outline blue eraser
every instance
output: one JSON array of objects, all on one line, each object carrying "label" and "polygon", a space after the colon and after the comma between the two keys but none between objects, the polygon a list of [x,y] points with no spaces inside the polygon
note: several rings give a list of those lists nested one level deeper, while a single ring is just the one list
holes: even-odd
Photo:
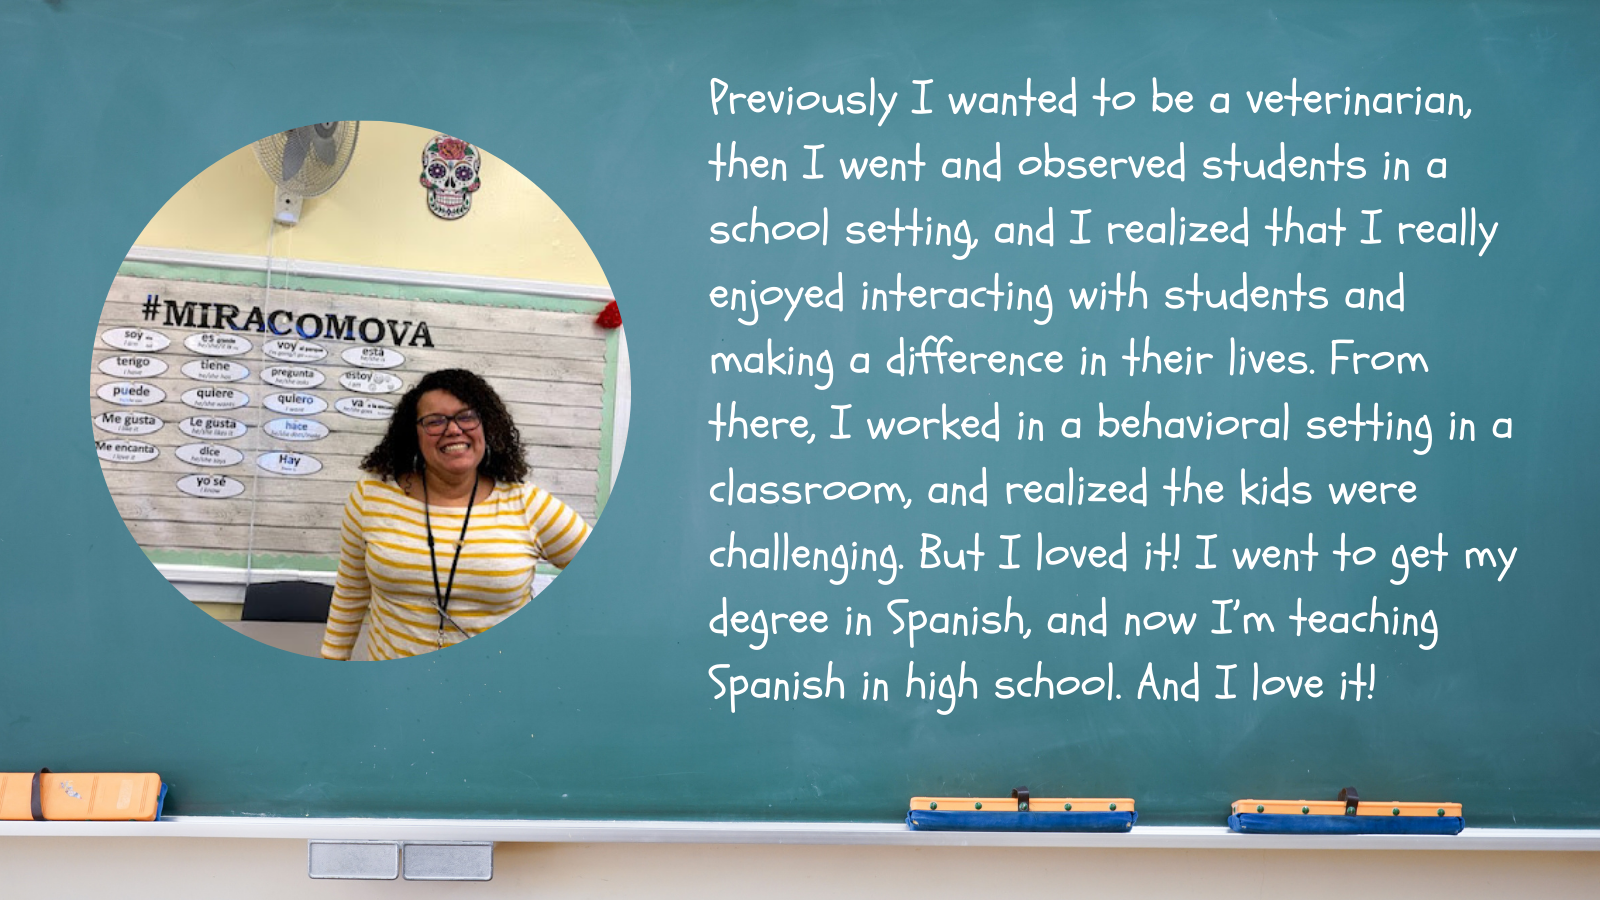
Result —
[{"label": "blue eraser", "polygon": [[1076,832],[1107,833],[1127,833],[1137,820],[1137,811],[1117,812],[995,812],[910,810],[906,818],[907,825],[913,830],[944,831]]},{"label": "blue eraser", "polygon": [[1255,814],[1230,814],[1228,824],[1231,831],[1248,834],[1341,834],[1458,835],[1464,828],[1464,817],[1405,816]]}]

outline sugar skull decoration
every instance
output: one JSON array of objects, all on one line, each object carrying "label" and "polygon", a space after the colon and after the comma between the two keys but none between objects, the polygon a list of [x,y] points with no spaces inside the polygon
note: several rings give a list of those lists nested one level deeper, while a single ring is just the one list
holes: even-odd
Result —
[{"label": "sugar skull decoration", "polygon": [[471,205],[471,194],[481,187],[479,172],[481,164],[481,153],[472,145],[462,140],[442,134],[437,134],[429,141],[422,154],[421,185],[428,189],[428,206],[436,216],[449,220],[459,219],[469,212]]}]

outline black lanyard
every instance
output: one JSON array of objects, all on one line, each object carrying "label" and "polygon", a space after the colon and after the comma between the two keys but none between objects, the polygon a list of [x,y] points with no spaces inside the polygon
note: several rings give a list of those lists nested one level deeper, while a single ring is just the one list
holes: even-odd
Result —
[{"label": "black lanyard", "polygon": [[471,636],[448,615],[447,611],[462,548],[464,544],[479,482],[479,476],[475,473],[473,488],[466,509],[460,534],[455,550],[447,581],[442,590],[439,583],[435,544],[431,524],[426,474],[422,472],[425,524],[437,606],[440,618],[437,642],[442,649],[444,625],[446,621],[465,637]]}]

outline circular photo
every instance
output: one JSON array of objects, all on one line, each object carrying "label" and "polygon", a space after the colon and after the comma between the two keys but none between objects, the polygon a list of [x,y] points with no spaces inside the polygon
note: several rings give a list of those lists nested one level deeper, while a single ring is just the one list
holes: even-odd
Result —
[{"label": "circular photo", "polygon": [[488,631],[531,601],[579,555],[608,498],[625,445],[630,394],[628,359],[621,318],[600,265],[570,220],[531,180],[466,139],[400,123],[318,122],[269,136],[220,160],[179,191],[149,223],[127,255],[110,289],[94,338],[90,377],[92,426],[106,484],[132,536],[161,573],[194,605],[244,635],[291,652],[333,660],[391,660],[440,650]]}]

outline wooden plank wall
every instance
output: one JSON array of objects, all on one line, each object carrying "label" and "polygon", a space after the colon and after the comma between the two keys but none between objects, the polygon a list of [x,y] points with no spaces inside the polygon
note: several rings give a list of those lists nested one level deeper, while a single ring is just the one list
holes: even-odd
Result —
[{"label": "wooden plank wall", "polygon": [[[115,279],[101,317],[92,356],[90,387],[92,417],[109,412],[150,413],[164,423],[151,434],[124,436],[108,432],[97,417],[94,432],[107,485],[133,537],[147,550],[214,560],[220,554],[242,556],[253,543],[256,567],[322,568],[304,558],[337,559],[339,510],[359,475],[358,460],[376,444],[387,422],[352,417],[335,409],[340,399],[379,397],[392,403],[426,372],[448,367],[466,367],[485,377],[507,403],[526,445],[532,479],[594,522],[597,506],[607,334],[594,324],[592,313],[380,298],[313,291],[257,287],[121,275]],[[320,360],[298,364],[265,357],[264,346],[276,334],[166,325],[166,301],[234,305],[241,325],[252,306],[311,314],[427,323],[434,347],[412,346],[409,335],[398,348],[387,334],[381,344],[405,356],[399,367],[379,370],[398,376],[401,384],[394,392],[375,395],[345,389],[340,376],[359,369],[341,358],[344,350],[369,344],[320,338],[310,341],[328,351]],[[285,416],[263,408],[264,397],[291,389],[262,383],[262,369],[268,365],[315,369],[325,377],[318,387],[295,390],[324,400],[328,408],[309,417],[327,428],[328,436],[309,442],[272,438],[260,425]],[[179,421],[195,415],[232,417],[248,426],[241,437],[209,442],[238,450],[244,457],[232,465],[213,467],[186,464],[176,453],[179,447],[207,442],[182,433]],[[186,405],[182,395],[195,388],[232,387],[248,393],[249,405],[229,411],[209,411]],[[226,359],[243,364],[250,373],[240,381],[216,385],[185,376],[183,364],[202,359]],[[238,356],[210,357],[186,348],[185,339],[198,334],[233,334],[250,340],[250,351]],[[179,479],[194,475],[231,477],[245,487],[237,496],[219,499],[190,496],[178,488]],[[109,345],[106,333],[124,326],[158,332],[170,341],[164,349],[140,354]],[[256,462],[263,453],[306,453],[322,464],[319,472],[290,476],[267,471]],[[103,388],[116,381],[151,385],[166,395],[157,403],[132,406],[102,398]],[[117,357],[154,357],[167,368],[156,376],[118,377],[102,370],[117,367]],[[106,449],[115,441],[138,441],[155,447],[155,458],[138,462],[110,461]],[[147,322],[143,305],[153,296],[161,309]]]}]

